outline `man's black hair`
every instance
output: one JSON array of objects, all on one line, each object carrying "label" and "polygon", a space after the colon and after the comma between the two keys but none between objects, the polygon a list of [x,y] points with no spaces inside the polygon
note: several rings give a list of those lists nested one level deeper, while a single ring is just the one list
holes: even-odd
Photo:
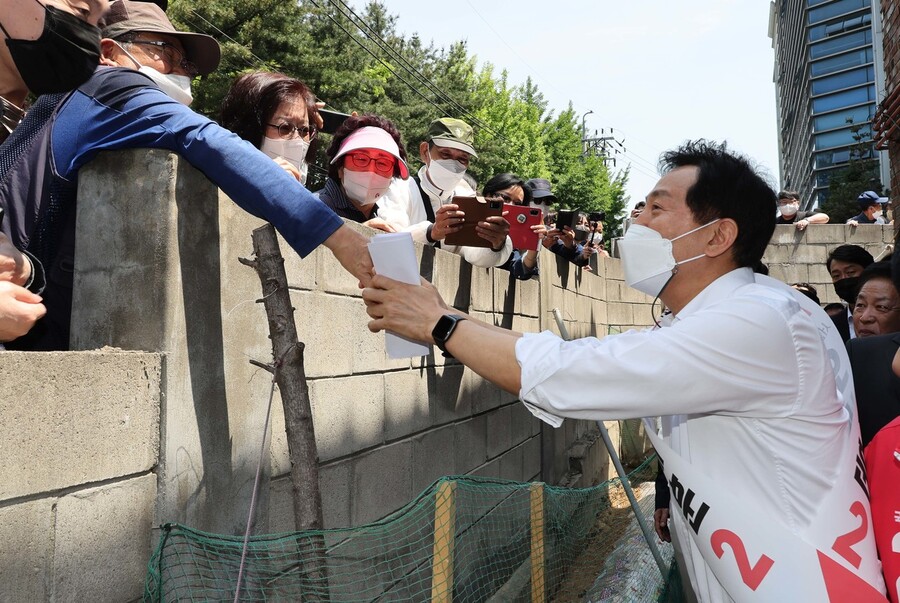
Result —
[{"label": "man's black hair", "polygon": [[527,205],[533,200],[532,189],[528,186],[522,178],[511,173],[506,172],[495,175],[485,183],[482,192],[483,196],[488,197],[493,197],[496,193],[518,185],[522,190],[524,199],[522,204]]},{"label": "man's black hair", "polygon": [[892,275],[891,262],[887,260],[872,263],[863,270],[859,277],[857,288],[857,294],[866,282],[875,278],[885,278],[893,284]]},{"label": "man's black hair", "polygon": [[863,248],[857,245],[847,244],[838,247],[831,251],[827,257],[826,263],[828,271],[830,272],[832,261],[836,260],[848,263],[860,265],[864,269],[874,262],[873,256]]},{"label": "man's black hair", "polygon": [[718,144],[704,140],[687,142],[677,149],[663,154],[660,164],[662,174],[680,167],[693,166],[698,168],[697,180],[686,193],[686,202],[695,221],[702,224],[721,218],[730,218],[737,224],[738,233],[732,248],[732,256],[739,267],[753,267],[762,257],[775,229],[776,194],[772,187],[760,176],[746,158],[728,151],[725,143]]}]

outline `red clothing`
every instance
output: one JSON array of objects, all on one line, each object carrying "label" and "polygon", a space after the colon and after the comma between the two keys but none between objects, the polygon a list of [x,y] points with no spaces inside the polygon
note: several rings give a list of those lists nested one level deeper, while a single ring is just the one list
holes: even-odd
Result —
[{"label": "red clothing", "polygon": [[877,548],[881,559],[889,598],[894,603],[900,603],[900,416],[881,429],[866,447],[864,454],[870,492],[871,511]]}]

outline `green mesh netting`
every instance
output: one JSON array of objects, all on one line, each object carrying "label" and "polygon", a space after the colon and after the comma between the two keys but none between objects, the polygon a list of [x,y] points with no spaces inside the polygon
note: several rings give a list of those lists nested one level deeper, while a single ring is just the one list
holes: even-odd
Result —
[{"label": "green mesh netting", "polygon": [[[343,602],[429,601],[459,602],[565,601],[679,601],[680,588],[668,588],[642,539],[618,478],[587,489],[570,489],[468,476],[441,478],[405,507],[375,523],[359,527],[252,537],[249,543],[239,601],[320,601]],[[243,537],[207,534],[181,525],[168,524],[150,561],[145,593],[145,601],[234,601],[242,551]],[[644,514],[652,523],[655,465],[653,457],[629,474]],[[672,559],[671,546],[662,549],[667,563]]]}]

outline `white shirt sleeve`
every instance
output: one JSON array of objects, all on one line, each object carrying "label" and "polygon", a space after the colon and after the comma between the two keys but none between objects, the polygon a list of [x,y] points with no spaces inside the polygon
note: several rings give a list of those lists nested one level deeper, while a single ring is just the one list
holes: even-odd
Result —
[{"label": "white shirt sleeve", "polygon": [[797,360],[792,333],[777,306],[734,300],[677,322],[671,327],[656,330],[634,331],[601,339],[586,338],[568,342],[549,332],[521,337],[516,346],[516,356],[521,368],[520,398],[535,415],[553,425],[559,425],[561,417],[595,420],[606,420],[680,414],[710,413],[751,417],[784,417],[794,412],[800,389],[798,362],[828,362],[825,358]]}]

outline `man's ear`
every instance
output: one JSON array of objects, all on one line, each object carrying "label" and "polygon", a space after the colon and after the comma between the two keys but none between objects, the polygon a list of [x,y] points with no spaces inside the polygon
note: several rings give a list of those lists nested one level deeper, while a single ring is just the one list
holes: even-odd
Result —
[{"label": "man's ear", "polygon": [[735,221],[729,218],[724,218],[719,220],[716,224],[712,226],[714,230],[712,238],[707,242],[705,254],[709,257],[716,257],[730,251],[733,246],[739,231],[738,227]]},{"label": "man's ear", "polygon": [[116,60],[121,53],[121,50],[116,42],[111,39],[103,38],[100,43],[101,47],[101,53],[100,64],[106,66],[112,67],[121,66]]},{"label": "man's ear", "polygon": [[419,150],[420,154],[420,158],[423,164],[427,164],[428,152],[429,144],[426,140],[420,143]]}]

